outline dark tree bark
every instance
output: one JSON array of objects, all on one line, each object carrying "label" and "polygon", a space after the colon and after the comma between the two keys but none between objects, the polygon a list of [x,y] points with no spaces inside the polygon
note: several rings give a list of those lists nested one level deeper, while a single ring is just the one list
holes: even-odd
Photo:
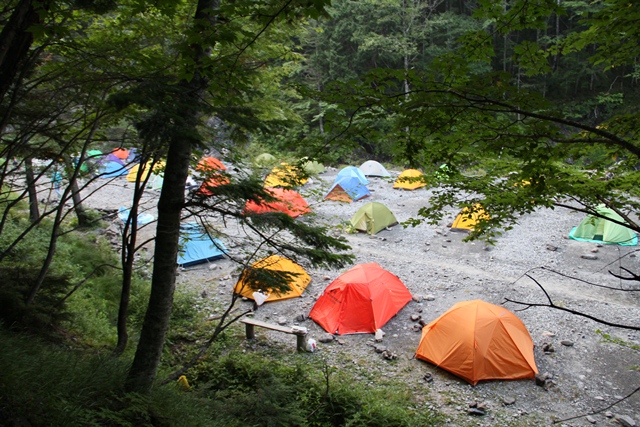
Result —
[{"label": "dark tree bark", "polygon": [[38,206],[38,202],[35,177],[34,177],[32,161],[31,157],[24,158],[25,173],[25,177],[27,188],[29,200],[29,218],[31,223],[39,222],[40,215]]},{"label": "dark tree bark", "polygon": [[[79,227],[86,227],[90,225],[90,220],[82,204],[82,199],[79,188],[78,183],[76,178],[75,180],[75,174],[73,174],[69,184],[71,191],[71,196],[75,213],[77,218]],[[69,158],[66,155],[64,158],[65,164],[67,171],[73,170],[73,166]]]},{"label": "dark tree bark", "polygon": [[[208,80],[200,74],[202,58],[208,53],[201,45],[192,45],[184,55],[188,55],[195,65],[195,72],[191,81],[183,81],[179,84],[185,97],[183,105],[191,106],[189,110],[184,110],[174,125],[175,129],[168,138],[169,146],[167,157],[164,181],[158,205],[158,213],[151,294],[134,359],[126,380],[125,386],[127,391],[146,393],[150,391],[155,379],[161,356],[172,307],[175,284],[181,215],[185,200],[185,190],[192,150],[193,146],[198,143],[197,126],[200,115],[199,105],[208,85]],[[206,32],[209,27],[215,24],[215,12],[219,7],[219,0],[199,0],[194,18],[194,33]]]},{"label": "dark tree bark", "polygon": [[29,31],[30,27],[41,22],[41,13],[48,10],[51,2],[46,0],[38,2],[31,0],[21,0],[17,5],[7,23],[0,34],[0,103],[13,83],[22,63],[27,57],[31,46],[33,42],[33,33]]}]

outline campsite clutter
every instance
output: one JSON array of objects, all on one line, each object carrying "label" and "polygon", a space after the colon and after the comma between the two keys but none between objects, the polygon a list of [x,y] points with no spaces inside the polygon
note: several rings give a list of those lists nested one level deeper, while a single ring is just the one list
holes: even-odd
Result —
[{"label": "campsite clutter", "polygon": [[[495,304],[502,302],[505,295],[516,296],[524,300],[531,296],[531,286],[513,282],[515,274],[539,265],[559,265],[560,260],[577,259],[581,268],[606,281],[606,272],[600,268],[617,257],[617,246],[575,239],[575,232],[569,240],[569,231],[585,218],[584,214],[540,208],[499,239],[496,246],[488,249],[480,242],[462,243],[463,235],[451,233],[448,226],[459,212],[448,211],[438,227],[422,223],[415,228],[389,225],[372,235],[369,228],[366,233],[346,234],[339,227],[347,223],[370,201],[386,206],[399,224],[416,215],[419,208],[427,203],[432,190],[418,187],[418,191],[393,190],[393,181],[399,172],[390,171],[391,177],[367,176],[368,184],[362,184],[356,176],[351,176],[368,192],[367,196],[345,203],[323,197],[334,184],[339,170],[330,169],[298,190],[313,208],[314,213],[330,224],[329,232],[343,234],[357,256],[355,265],[378,264],[380,268],[395,276],[407,289],[410,298],[381,326],[375,322],[368,330],[358,324],[354,333],[347,332],[349,323],[324,327],[315,318],[323,305],[316,306],[326,294],[332,284],[355,266],[350,266],[338,272],[299,266],[311,279],[299,295],[282,300],[267,301],[271,294],[257,295],[258,289],[242,297],[249,308],[258,297],[266,299],[253,313],[254,320],[287,328],[285,333],[259,326],[254,333],[294,350],[293,341],[287,334],[301,333],[302,328],[308,330],[303,347],[339,364],[346,353],[355,360],[374,358],[375,375],[389,375],[407,378],[407,386],[418,395],[426,393],[424,387],[458,392],[460,411],[465,413],[473,400],[479,405],[490,399],[489,412],[494,414],[501,410],[514,415],[543,411],[543,417],[567,407],[561,401],[578,401],[590,409],[594,392],[604,396],[603,406],[627,390],[623,386],[634,373],[624,369],[607,371],[607,376],[588,376],[589,382],[581,378],[592,355],[586,349],[601,348],[597,337],[593,337],[593,324],[574,321],[573,316],[543,309],[509,312],[520,321],[531,343],[523,346],[533,354],[533,363],[522,364],[524,380],[504,382],[458,373],[426,351],[440,326],[427,329],[429,323],[451,321],[445,312],[459,302],[481,299]],[[200,302],[204,308],[226,303],[236,286],[235,265],[225,258],[184,269],[178,279],[178,286],[192,288],[209,295]],[[614,300],[590,302],[595,312],[614,312],[628,324],[640,313],[628,306],[618,311]],[[562,300],[571,302],[576,295],[573,285],[562,287],[575,293],[563,294]],[[530,355],[522,350],[510,358],[531,361]],[[552,393],[540,393],[536,383],[554,389]],[[480,340],[489,350],[496,337]],[[622,357],[629,349],[619,347],[617,357]],[[395,358],[398,364],[385,364],[384,359]],[[595,261],[579,258],[586,251]],[[232,244],[230,251],[238,255],[237,246]],[[616,384],[617,390],[613,391],[606,381]],[[129,198],[117,206],[128,206]],[[538,367],[536,381],[530,379]],[[621,252],[634,249],[620,246]],[[476,388],[468,387],[467,383],[477,383]],[[310,197],[309,189],[316,192]]]}]

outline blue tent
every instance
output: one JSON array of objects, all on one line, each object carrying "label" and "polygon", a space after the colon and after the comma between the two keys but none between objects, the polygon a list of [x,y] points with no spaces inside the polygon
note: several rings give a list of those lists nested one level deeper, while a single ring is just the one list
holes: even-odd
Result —
[{"label": "blue tent", "polygon": [[[137,225],[140,226],[148,224],[154,221],[156,219],[153,215],[146,213],[139,213],[137,220]],[[130,210],[120,206],[118,215],[121,220],[125,223],[127,222],[130,215]]]},{"label": "blue tent", "polygon": [[112,178],[120,176],[127,175],[129,171],[126,168],[123,164],[116,161],[107,161],[100,167],[99,174],[99,178]]},{"label": "blue tent", "polygon": [[370,195],[370,192],[366,186],[356,177],[344,177],[337,181],[333,185],[327,193],[324,198],[327,199],[348,202],[356,201]]},{"label": "blue tent", "polygon": [[354,166],[349,166],[342,169],[337,175],[335,180],[336,184],[341,179],[345,177],[356,177],[363,184],[368,186],[369,182],[366,178],[363,172],[358,168]]},{"label": "blue tent", "polygon": [[180,249],[178,256],[177,263],[184,267],[190,266],[209,261],[222,258],[227,250],[219,239],[211,239],[202,226],[196,223],[187,223],[180,226]]}]

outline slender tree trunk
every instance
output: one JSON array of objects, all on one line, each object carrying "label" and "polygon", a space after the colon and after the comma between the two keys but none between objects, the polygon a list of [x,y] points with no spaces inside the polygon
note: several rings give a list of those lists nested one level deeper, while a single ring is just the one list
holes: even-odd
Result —
[{"label": "slender tree trunk", "polygon": [[[72,176],[69,184],[71,188],[71,196],[75,213],[77,218],[79,227],[87,227],[90,222],[89,218],[82,204],[82,199],[79,188],[78,183],[76,177],[75,179],[76,174],[68,174]],[[63,156],[65,164],[67,171],[73,170],[73,166],[70,159],[66,156]]]},{"label": "slender tree trunk", "polygon": [[34,177],[32,161],[31,156],[24,159],[25,172],[25,176],[27,188],[29,199],[29,218],[31,223],[34,223],[38,221],[40,216],[38,202],[35,177]]},{"label": "slender tree trunk", "polygon": [[[184,194],[193,145],[197,142],[198,107],[209,83],[200,73],[202,59],[209,53],[199,45],[192,45],[189,55],[195,66],[194,77],[188,82],[180,82],[183,89],[193,100],[192,109],[184,112],[176,127],[184,129],[179,135],[173,134],[170,138],[165,173],[165,177],[158,205],[158,217],[151,293],[136,353],[127,377],[125,386],[127,391],[147,393],[152,389],[163,348],[171,311],[175,286],[180,221],[185,199]],[[194,29],[197,34],[215,25],[215,11],[219,9],[219,0],[199,0],[194,19]]]},{"label": "slender tree trunk", "polygon": [[7,23],[0,34],[0,103],[13,83],[18,72],[20,65],[25,59],[33,42],[33,34],[29,29],[35,24],[40,23],[41,17],[41,13],[48,9],[50,2],[46,0],[41,2],[36,2],[32,0],[21,0],[14,9]]}]

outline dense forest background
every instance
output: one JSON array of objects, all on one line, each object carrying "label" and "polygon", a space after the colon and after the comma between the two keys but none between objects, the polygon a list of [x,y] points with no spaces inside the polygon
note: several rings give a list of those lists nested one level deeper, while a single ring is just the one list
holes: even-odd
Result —
[{"label": "dense forest background", "polygon": [[[199,218],[212,234],[220,233],[229,218],[263,238],[255,240],[256,253],[263,247],[315,265],[339,267],[349,263],[348,245],[319,226],[302,224],[279,215],[251,216],[241,210],[247,200],[270,200],[262,185],[263,171],[252,167],[256,155],[266,152],[300,167],[309,159],[336,166],[374,159],[394,166],[420,168],[428,185],[440,188],[419,220],[439,221],[443,206],[482,206],[491,213],[469,237],[491,239],[516,221],[517,216],[543,206],[568,207],[597,215],[596,207],[603,203],[619,213],[625,225],[639,233],[638,57],[640,10],[624,1],[512,0],[333,0],[186,1],[104,0],[8,0],[0,11],[0,299],[5,379],[0,382],[0,424],[27,420],[34,425],[112,425],[248,425],[240,407],[255,398],[251,391],[275,390],[272,403],[280,415],[256,412],[251,425],[413,425],[415,413],[395,405],[404,397],[387,398],[388,406],[365,416],[366,399],[379,400],[375,391],[353,390],[349,380],[328,392],[328,367],[300,380],[298,369],[284,366],[266,372],[266,361],[228,353],[233,344],[224,332],[237,319],[230,306],[213,329],[198,322],[188,295],[174,294],[180,222],[187,216]],[[120,147],[136,148],[141,168],[117,255],[96,230],[103,228],[102,212],[83,207],[90,185],[99,177],[94,150],[107,153]],[[144,167],[163,171],[153,263],[138,256],[138,205],[149,179]],[[205,152],[245,167],[240,175],[207,170],[201,178],[224,176],[225,185],[216,185],[208,195],[187,190],[187,178]],[[158,384],[191,361],[204,388],[198,396]],[[263,276],[244,259],[238,266],[272,289],[286,287],[286,277]],[[164,342],[195,335],[208,345],[169,352]],[[44,200],[42,188],[56,184],[57,198]],[[194,419],[177,423],[188,406]],[[294,240],[272,237],[287,229]],[[438,414],[426,413],[424,423],[437,421]],[[258,371],[263,384],[253,383]]]}]

